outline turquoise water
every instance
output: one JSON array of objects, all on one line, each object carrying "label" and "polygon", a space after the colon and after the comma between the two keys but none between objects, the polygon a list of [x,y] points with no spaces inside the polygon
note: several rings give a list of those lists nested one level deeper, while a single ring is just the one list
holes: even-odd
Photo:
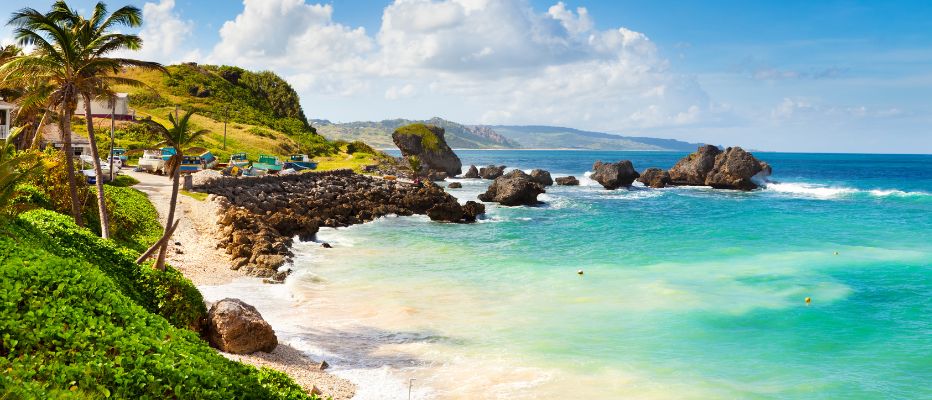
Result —
[{"label": "turquoise water", "polygon": [[[407,385],[374,384],[377,377],[417,378],[416,398],[485,398],[756,398],[825,399],[932,398],[932,156],[757,153],[774,167],[774,185],[749,193],[695,188],[604,190],[585,178],[581,187],[550,187],[541,207],[489,207],[488,218],[475,225],[434,224],[423,217],[389,218],[345,229],[322,231],[319,238],[336,246],[324,251],[315,244],[299,244],[291,290],[306,302],[314,328],[299,324],[285,335],[308,340],[310,351],[337,359],[347,375],[374,387],[361,398],[405,398]],[[573,174],[581,179],[594,161],[632,160],[637,169],[672,166],[683,153],[540,151],[460,151],[464,164],[503,164],[524,169],[545,168],[557,176]],[[489,182],[462,179],[465,188],[450,190],[462,201],[473,199]]]}]

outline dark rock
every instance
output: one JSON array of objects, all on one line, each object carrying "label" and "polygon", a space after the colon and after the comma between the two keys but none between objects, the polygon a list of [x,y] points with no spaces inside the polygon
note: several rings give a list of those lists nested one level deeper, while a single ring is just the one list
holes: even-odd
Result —
[{"label": "dark rock", "polygon": [[470,165],[469,169],[467,171],[462,177],[464,178],[468,178],[475,179],[480,178],[479,172],[475,165]]},{"label": "dark rock", "polygon": [[496,179],[485,193],[479,195],[479,200],[490,202],[497,202],[503,205],[509,206],[528,205],[535,205],[539,203],[537,196],[545,191],[542,185],[533,180],[529,175],[520,170],[514,170]]},{"label": "dark rock", "polygon": [[[323,360],[319,363],[318,368],[318,370],[322,371],[328,368],[329,368],[329,364],[324,360]],[[321,393],[317,393],[315,394],[319,394]]]},{"label": "dark rock", "polygon": [[638,179],[638,181],[649,187],[656,188],[663,188],[672,183],[669,173],[659,168],[647,168]]},{"label": "dark rock", "polygon": [[462,184],[458,182],[452,182],[446,187],[453,189],[462,188]]},{"label": "dark rock", "polygon": [[445,222],[457,222],[462,220],[464,216],[464,210],[462,206],[457,203],[453,202],[451,203],[443,203],[437,204],[427,210],[427,214],[431,220]]},{"label": "dark rock", "polygon": [[332,248],[332,245],[328,244],[330,243],[325,242],[321,244],[321,247],[324,248]]},{"label": "dark rock", "polygon": [[462,162],[444,140],[444,129],[436,126],[417,123],[409,125],[396,129],[392,136],[394,143],[401,151],[403,158],[413,155],[417,156],[428,170],[442,171],[451,176],[456,176],[460,174],[462,169]]},{"label": "dark rock", "polygon": [[503,175],[506,167],[505,165],[499,166],[490,165],[479,170],[479,175],[482,179],[493,180]]},{"label": "dark rock", "polygon": [[578,186],[579,182],[577,178],[573,176],[569,176],[565,177],[559,177],[555,179],[555,181],[557,185],[568,186]]},{"label": "dark rock", "polygon": [[554,183],[552,178],[549,172],[545,170],[539,169],[535,169],[531,171],[530,175],[532,179],[539,183],[543,186],[550,186]]},{"label": "dark rock", "polygon": [[758,160],[751,154],[738,147],[730,147],[724,152],[716,156],[714,169],[706,176],[705,185],[718,189],[752,190],[757,188],[758,184],[751,178],[760,177],[765,177],[770,175],[771,169],[769,165]]},{"label": "dark rock", "polygon": [[443,171],[429,170],[426,177],[429,181],[436,182],[445,180],[448,176],[448,174],[447,173]]},{"label": "dark rock", "polygon": [[610,190],[622,187],[629,187],[640,175],[634,168],[632,164],[629,160],[624,160],[616,163],[604,163],[597,161],[593,166],[593,173],[590,177],[599,183],[605,188]]},{"label": "dark rock", "polygon": [[706,185],[706,176],[715,168],[716,157],[723,152],[718,147],[710,145],[699,146],[697,151],[688,155],[676,163],[669,171],[672,184],[677,185],[700,186]]},{"label": "dark rock", "polygon": [[467,222],[474,222],[481,215],[485,213],[485,206],[484,204],[469,200],[465,203],[463,207],[464,211],[464,220]]},{"label": "dark rock", "polygon": [[237,299],[228,298],[219,301],[212,306],[208,313],[208,338],[211,344],[222,351],[237,354],[250,354],[257,351],[272,352],[277,345],[277,338],[274,331],[255,308]]}]

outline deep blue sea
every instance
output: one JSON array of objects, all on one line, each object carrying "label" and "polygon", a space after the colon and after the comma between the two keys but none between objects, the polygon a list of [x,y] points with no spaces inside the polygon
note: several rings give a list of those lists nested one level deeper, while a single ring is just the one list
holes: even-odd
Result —
[{"label": "deep blue sea", "polygon": [[[649,167],[669,168],[686,153],[583,151],[457,151],[465,165],[501,164],[526,170],[543,167],[555,176],[574,175],[582,180],[582,187],[549,187],[541,207],[488,207],[487,218],[474,225],[435,224],[424,217],[385,218],[365,225],[321,231],[320,240],[332,243],[335,249],[323,250],[311,242],[296,246],[295,274],[276,296],[294,304],[271,316],[287,327],[280,335],[315,355],[333,360],[335,371],[360,383],[360,398],[407,398],[408,381],[413,377],[413,398],[579,399],[927,399],[932,398],[932,155],[893,155],[755,153],[774,167],[773,184],[748,193],[698,187],[604,190],[585,176],[595,161],[631,160],[640,172]],[[475,199],[489,181],[459,180],[465,187],[449,191],[463,201]]]}]

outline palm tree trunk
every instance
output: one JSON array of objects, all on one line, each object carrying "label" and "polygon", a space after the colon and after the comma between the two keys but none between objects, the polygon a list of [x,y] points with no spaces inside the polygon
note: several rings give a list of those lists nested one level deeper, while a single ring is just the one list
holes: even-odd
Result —
[{"label": "palm tree trunk", "polygon": [[33,136],[32,139],[30,149],[38,149],[41,140],[43,127],[50,111],[45,109],[42,116],[39,121]]},{"label": "palm tree trunk", "polygon": [[[169,208],[168,217],[166,221],[166,229],[169,228],[174,218],[179,190],[180,172],[180,168],[175,168],[172,179],[172,191]],[[170,239],[166,239],[159,252],[158,258],[154,268],[164,271],[165,269],[165,259]]]},{"label": "palm tree trunk", "polygon": [[77,185],[75,174],[75,167],[73,157],[72,143],[71,120],[73,110],[66,107],[62,115],[62,119],[59,123],[62,132],[63,146],[63,152],[65,153],[66,167],[68,178],[68,183],[71,200],[71,212],[76,224],[80,226],[83,225],[80,203],[78,198]]},{"label": "palm tree trunk", "polygon": [[97,190],[98,209],[100,218],[101,230],[101,237],[107,239],[110,237],[110,226],[105,197],[103,182],[103,175],[97,147],[92,117],[91,97],[84,93],[85,114],[89,139],[95,172],[95,183]]}]

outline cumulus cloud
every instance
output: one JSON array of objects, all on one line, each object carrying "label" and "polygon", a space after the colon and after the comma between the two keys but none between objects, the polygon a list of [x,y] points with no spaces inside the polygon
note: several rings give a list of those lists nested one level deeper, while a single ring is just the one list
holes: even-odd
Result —
[{"label": "cumulus cloud", "polygon": [[[250,68],[275,70],[295,84],[308,110],[326,110],[334,99],[369,101],[378,97],[430,115],[439,115],[465,122],[500,123],[548,123],[574,125],[586,120],[586,127],[613,130],[690,124],[701,120],[708,109],[708,98],[694,79],[673,73],[648,35],[622,27],[602,30],[596,29],[593,16],[583,7],[572,9],[559,1],[544,11],[536,10],[525,0],[396,0],[383,9],[381,29],[372,36],[364,28],[347,26],[333,20],[334,5],[309,4],[302,0],[244,0],[242,13],[221,27],[220,40],[207,58],[208,62],[234,64]],[[378,107],[340,110],[357,120],[411,115],[383,115]]]},{"label": "cumulus cloud", "polygon": [[186,45],[192,36],[194,24],[190,21],[182,19],[175,11],[175,0],[160,0],[159,3],[148,2],[144,4],[142,10],[145,23],[138,35],[143,39],[143,48],[138,52],[125,55],[141,59],[147,59],[159,61],[165,63],[173,63],[197,60],[201,56],[197,49],[190,48]]}]

